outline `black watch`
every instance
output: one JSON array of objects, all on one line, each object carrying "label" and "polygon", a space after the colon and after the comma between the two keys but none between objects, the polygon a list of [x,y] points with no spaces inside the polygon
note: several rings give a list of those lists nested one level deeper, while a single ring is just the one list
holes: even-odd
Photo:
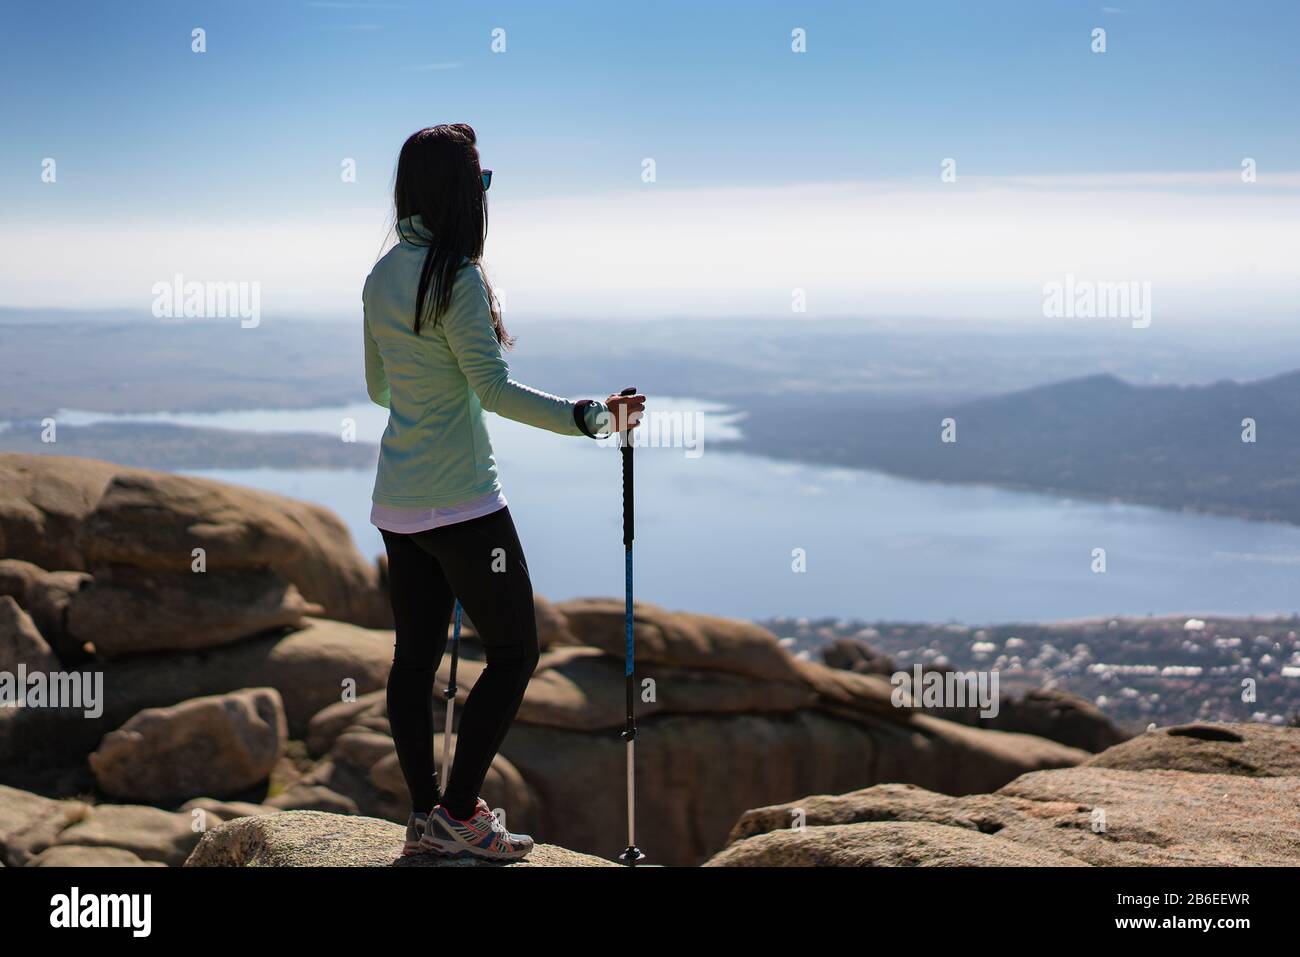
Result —
[{"label": "black watch", "polygon": [[586,421],[586,413],[589,407],[599,404],[593,400],[589,399],[584,399],[575,403],[573,409],[574,420],[576,425],[582,434],[593,439],[597,439],[601,437],[597,434],[589,430]]}]

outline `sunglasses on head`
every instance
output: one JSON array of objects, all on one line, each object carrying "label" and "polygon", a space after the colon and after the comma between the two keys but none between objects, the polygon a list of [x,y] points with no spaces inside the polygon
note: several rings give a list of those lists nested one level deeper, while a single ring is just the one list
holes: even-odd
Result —
[{"label": "sunglasses on head", "polygon": [[483,169],[481,172],[482,187],[484,191],[488,190],[492,181],[493,171],[489,169]]}]

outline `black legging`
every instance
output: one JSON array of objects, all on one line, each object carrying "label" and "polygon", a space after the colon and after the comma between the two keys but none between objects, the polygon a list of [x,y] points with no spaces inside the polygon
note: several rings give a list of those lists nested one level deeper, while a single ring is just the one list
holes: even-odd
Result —
[{"label": "black legging", "polygon": [[459,598],[485,649],[486,666],[474,686],[460,716],[456,750],[442,804],[455,818],[466,819],[473,814],[482,782],[514,718],[539,655],[532,589],[525,560],[509,510],[504,508],[483,517],[413,534],[382,532],[387,551],[389,588],[395,623],[395,653],[387,688],[388,716],[395,747],[415,811],[427,814],[438,802],[438,782],[433,749],[433,691],[436,672],[443,657],[454,599]]}]

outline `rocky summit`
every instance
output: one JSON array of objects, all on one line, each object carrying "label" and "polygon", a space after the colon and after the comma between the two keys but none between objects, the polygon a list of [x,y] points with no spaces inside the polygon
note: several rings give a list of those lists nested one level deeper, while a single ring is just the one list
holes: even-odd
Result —
[{"label": "rocky summit", "polygon": [[[294,866],[385,867],[389,866],[424,867],[502,866],[494,863],[422,853],[402,856],[404,828],[391,822],[363,816],[349,816],[309,811],[287,811],[268,816],[241,818],[206,832],[186,862],[187,867],[277,867]],[[508,864],[513,867],[614,867],[614,862],[541,843],[524,860]]]},{"label": "rocky summit", "polygon": [[[1117,866],[1300,865],[1300,782],[1295,761],[1300,729],[1228,725],[1201,725],[1157,730],[1095,756],[1080,767],[1028,773],[989,794],[955,797],[904,784],[883,784],[845,794],[813,796],[744,813],[731,832],[727,848],[708,861],[709,866],[1015,865],[1035,863],[1065,866]],[[1205,740],[1215,740],[1213,760],[1207,760]],[[1168,767],[1153,766],[1155,754],[1162,755]]]}]

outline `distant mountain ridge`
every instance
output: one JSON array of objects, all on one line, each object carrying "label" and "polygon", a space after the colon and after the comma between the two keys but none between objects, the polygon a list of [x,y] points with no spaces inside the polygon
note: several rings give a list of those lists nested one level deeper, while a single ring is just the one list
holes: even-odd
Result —
[{"label": "distant mountain ridge", "polygon": [[[745,435],[736,445],[768,456],[875,469],[907,477],[954,482],[974,482],[1295,523],[1300,523],[1300,370],[1248,383],[1224,381],[1202,386],[1137,386],[1105,373],[964,402],[885,409],[846,395],[833,401],[786,396],[777,401],[758,396],[740,404],[751,413],[742,425]],[[943,420],[954,419],[956,442],[940,441]],[[1243,441],[1246,418],[1254,421],[1254,442]]]}]

